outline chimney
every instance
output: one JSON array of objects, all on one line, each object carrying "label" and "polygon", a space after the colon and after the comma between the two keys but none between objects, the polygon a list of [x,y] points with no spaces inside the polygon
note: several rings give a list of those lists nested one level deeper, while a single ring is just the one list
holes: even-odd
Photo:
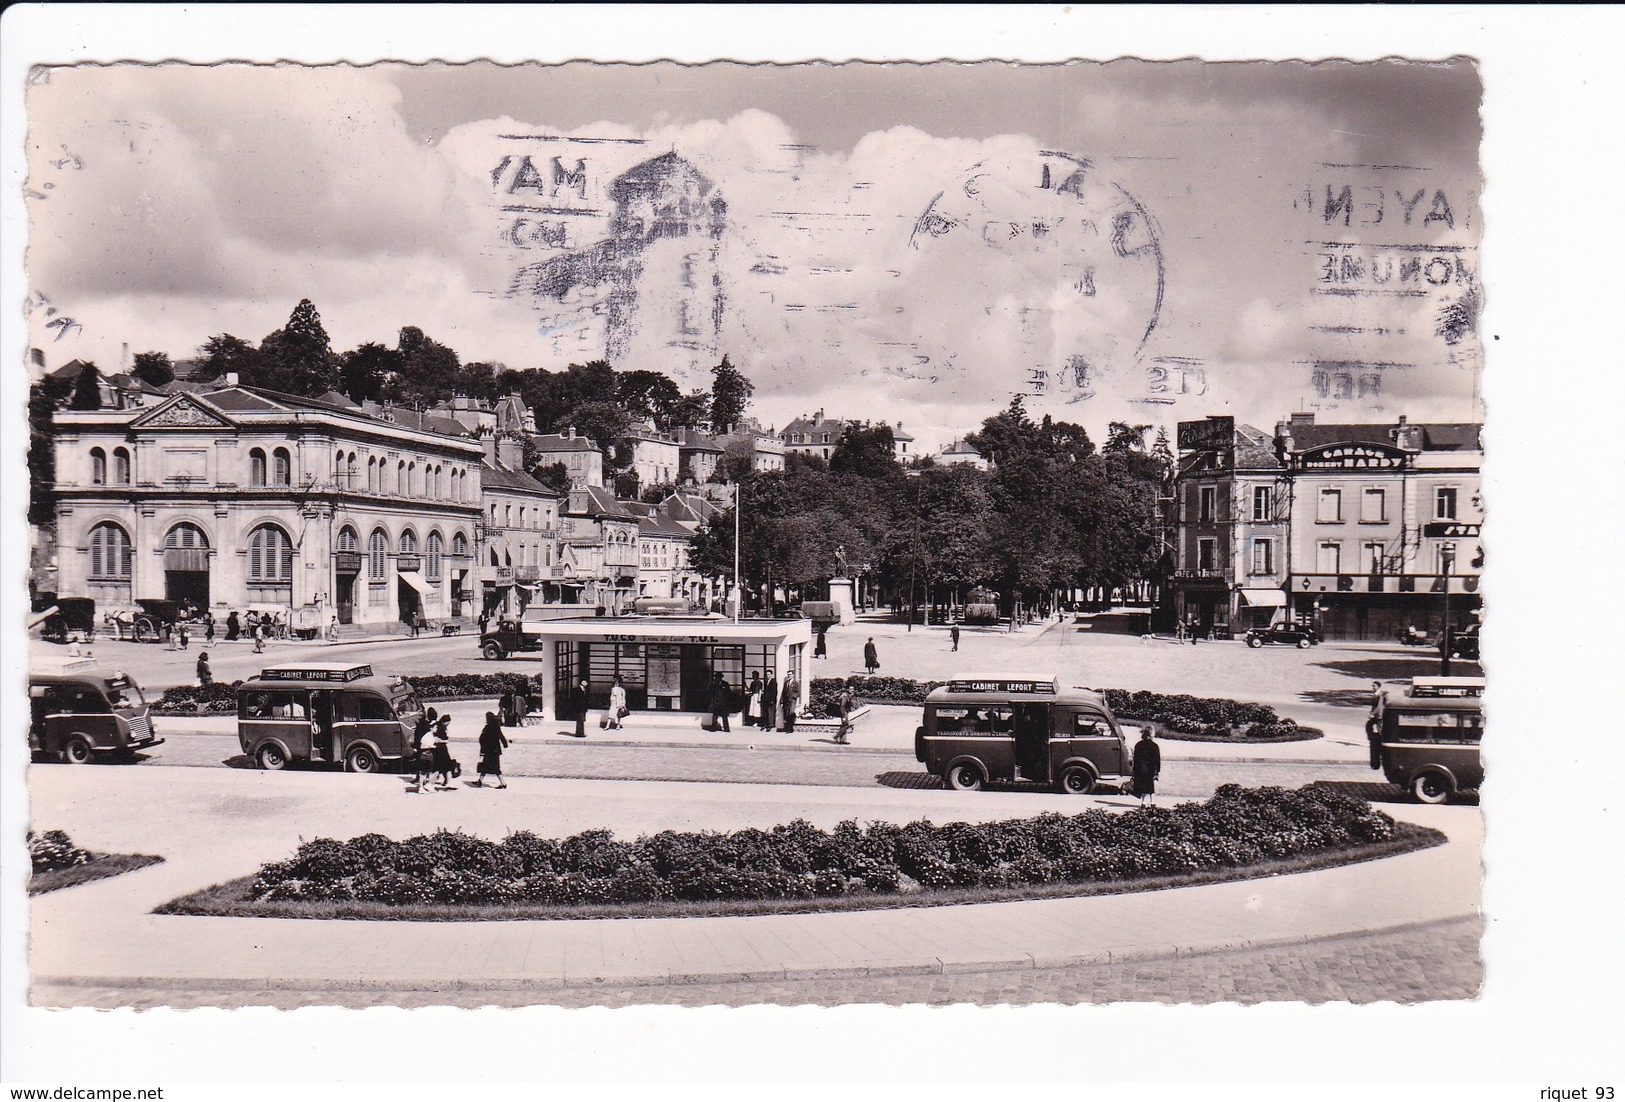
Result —
[{"label": "chimney", "polygon": [[575,426],[572,425],[568,427],[567,438],[573,440],[576,438],[576,431]]},{"label": "chimney", "polygon": [[239,374],[236,372],[227,372],[224,377],[226,387],[235,387],[239,385]]},{"label": "chimney", "polygon": [[503,466],[516,471],[523,469],[523,443],[511,436],[504,436],[496,439],[495,446],[495,452],[498,462]]},{"label": "chimney", "polygon": [[1290,424],[1294,426],[1313,425],[1315,422],[1315,414],[1312,412],[1296,412],[1290,415]]}]

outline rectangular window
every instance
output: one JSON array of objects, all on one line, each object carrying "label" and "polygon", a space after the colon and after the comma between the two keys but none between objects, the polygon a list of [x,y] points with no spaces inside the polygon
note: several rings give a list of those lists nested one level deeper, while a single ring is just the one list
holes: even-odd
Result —
[{"label": "rectangular window", "polygon": [[1252,551],[1252,573],[1256,575],[1268,575],[1274,573],[1273,539],[1261,539],[1253,540]]},{"label": "rectangular window", "polygon": [[1341,490],[1336,488],[1322,488],[1319,494],[1317,518],[1317,522],[1324,523],[1340,522],[1342,518],[1341,512],[1342,498]]},{"label": "rectangular window", "polygon": [[1378,575],[1386,572],[1385,567],[1386,559],[1385,544],[1381,542],[1369,541],[1363,544],[1363,558],[1369,573],[1373,575]]},{"label": "rectangular window", "polygon": [[1435,519],[1442,520],[1455,520],[1457,516],[1457,489],[1453,487],[1438,487],[1435,492]]},{"label": "rectangular window", "polygon": [[1216,540],[1208,538],[1198,540],[1198,570],[1211,571],[1215,569],[1216,551]]},{"label": "rectangular window", "polygon": [[1269,486],[1256,486],[1253,490],[1253,521],[1258,522],[1267,522],[1273,519],[1273,489]]},{"label": "rectangular window", "polygon": [[1208,524],[1213,523],[1215,518],[1216,496],[1216,488],[1211,486],[1200,487],[1200,509],[1199,518],[1201,523]]},{"label": "rectangular window", "polygon": [[1362,500],[1361,521],[1365,523],[1379,523],[1386,521],[1385,497],[1385,490],[1381,488],[1368,488],[1363,491]]},{"label": "rectangular window", "polygon": [[1323,574],[1341,574],[1341,544],[1336,541],[1323,541],[1318,545],[1317,554],[1317,572]]}]

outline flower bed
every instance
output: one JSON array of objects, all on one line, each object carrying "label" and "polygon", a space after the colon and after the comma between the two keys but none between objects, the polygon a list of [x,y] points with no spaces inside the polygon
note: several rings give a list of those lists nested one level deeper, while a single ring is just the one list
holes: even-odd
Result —
[{"label": "flower bed", "polygon": [[[523,674],[505,673],[467,673],[463,674],[429,674],[408,678],[419,698],[427,701],[495,699],[510,689],[541,695],[541,682]],[[175,716],[198,715],[228,715],[236,713],[236,693],[241,680],[228,683],[217,682],[209,686],[181,685],[166,690],[153,705],[153,714]]]},{"label": "flower bed", "polygon": [[74,845],[64,831],[48,831],[37,834],[31,831],[26,834],[31,860],[31,874],[28,887],[29,895],[37,895],[82,883],[114,876],[159,862],[161,858],[146,855],[100,854],[84,850]]},{"label": "flower bed", "polygon": [[[764,830],[694,833],[667,831],[625,842],[599,829],[556,840],[521,831],[497,843],[449,830],[397,841],[372,833],[343,842],[322,838],[303,844],[289,860],[266,864],[246,885],[239,913],[302,913],[263,909],[273,904],[350,903],[400,907],[435,905],[459,907],[590,907],[670,902],[805,900],[866,897],[876,906],[903,897],[974,888],[1000,889],[1047,885],[1124,883],[1226,870],[1237,874],[1272,862],[1338,851],[1356,860],[1401,839],[1395,821],[1363,800],[1313,785],[1294,791],[1226,785],[1206,802],[1114,813],[1101,809],[982,824],[914,822],[905,826],[847,821],[826,832],[802,820]],[[181,900],[162,908],[168,913],[201,913]]]}]

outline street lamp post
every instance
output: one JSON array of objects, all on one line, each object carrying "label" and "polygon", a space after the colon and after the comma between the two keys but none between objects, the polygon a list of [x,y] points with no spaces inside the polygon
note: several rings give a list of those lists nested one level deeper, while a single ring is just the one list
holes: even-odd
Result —
[{"label": "street lamp post", "polygon": [[1441,547],[1441,557],[1443,601],[1443,622],[1440,645],[1440,675],[1446,677],[1451,676],[1451,651],[1453,647],[1450,614],[1450,577],[1453,570],[1455,552],[1453,547]]}]

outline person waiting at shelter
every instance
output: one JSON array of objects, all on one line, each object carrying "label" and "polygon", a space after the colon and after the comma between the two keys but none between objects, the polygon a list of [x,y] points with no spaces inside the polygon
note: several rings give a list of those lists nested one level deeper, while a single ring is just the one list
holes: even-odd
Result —
[{"label": "person waiting at shelter", "polygon": [[720,670],[713,673],[713,680],[710,691],[709,704],[711,713],[710,730],[730,731],[729,716],[731,709],[731,690]]}]

